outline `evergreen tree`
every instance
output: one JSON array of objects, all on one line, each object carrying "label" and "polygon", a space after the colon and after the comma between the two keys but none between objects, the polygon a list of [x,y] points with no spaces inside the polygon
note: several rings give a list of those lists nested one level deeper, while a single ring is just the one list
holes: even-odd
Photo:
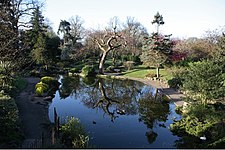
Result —
[{"label": "evergreen tree", "polygon": [[153,19],[152,24],[155,24],[156,22],[157,26],[157,33],[159,33],[159,26],[164,24],[165,22],[163,20],[162,14],[161,16],[159,13],[158,11],[154,17],[154,21]]},{"label": "evergreen tree", "polygon": [[46,46],[46,37],[43,33],[39,33],[36,43],[34,45],[32,52],[33,59],[35,60],[37,64],[39,64],[44,65],[42,64],[47,64],[47,59],[48,61],[47,55],[48,57],[48,52]]},{"label": "evergreen tree", "polygon": [[205,104],[210,101],[219,101],[224,99],[225,93],[225,72],[223,68],[220,63],[216,63],[213,61],[207,60],[203,60],[205,61],[192,63],[188,69],[188,73],[186,74],[185,75],[185,79],[183,85],[183,89],[187,91],[187,95],[192,98],[191,99],[199,101]]},{"label": "evergreen tree", "polygon": [[32,14],[31,21],[30,20],[31,26],[32,27],[29,31],[30,41],[31,54],[32,58],[37,64],[42,65],[46,65],[46,69],[49,61],[48,60],[47,40],[46,31],[47,33],[47,27],[44,23],[44,18],[42,15],[42,13],[39,6],[37,6]]},{"label": "evergreen tree", "polygon": [[54,33],[52,29],[49,29],[47,33],[46,46],[48,53],[48,57],[47,55],[50,64],[54,63],[55,61],[59,60],[61,53],[60,48],[59,50],[60,42],[60,38]]},{"label": "evergreen tree", "polygon": [[39,6],[37,6],[32,13],[31,22],[30,20],[31,25],[31,29],[28,32],[30,39],[30,44],[31,50],[37,41],[39,34],[42,33],[46,32],[47,26],[45,26],[44,21],[44,17],[43,17]]},{"label": "evergreen tree", "polygon": [[69,42],[69,40],[73,39],[72,38],[71,33],[70,35],[71,27],[70,28],[71,24],[67,21],[65,20],[61,20],[58,30],[57,34],[58,33],[59,35],[60,32],[63,33],[64,44],[62,45],[64,45]]},{"label": "evergreen tree", "polygon": [[157,23],[157,31],[156,33],[152,33],[150,36],[145,38],[143,43],[142,50],[142,54],[140,57],[140,58],[143,63],[144,64],[148,66],[155,66],[156,68],[156,74],[158,79],[159,77],[159,69],[160,65],[164,63],[167,60],[168,56],[171,52],[172,46],[173,48],[173,43],[170,39],[170,36],[172,35],[162,35],[158,33],[158,29],[160,25],[164,24],[163,18],[158,12],[155,16],[153,22],[152,20],[153,25],[155,23]]}]

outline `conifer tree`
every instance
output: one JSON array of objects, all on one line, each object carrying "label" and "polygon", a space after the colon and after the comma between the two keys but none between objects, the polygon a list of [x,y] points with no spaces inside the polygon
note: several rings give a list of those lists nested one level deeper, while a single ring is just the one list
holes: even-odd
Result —
[{"label": "conifer tree", "polygon": [[167,60],[168,56],[171,52],[172,46],[173,48],[173,43],[170,39],[170,36],[172,35],[163,35],[158,33],[159,27],[160,25],[164,24],[163,17],[158,12],[155,16],[153,22],[152,20],[153,25],[155,22],[157,25],[157,31],[156,33],[152,33],[150,36],[145,38],[143,44],[142,49],[142,53],[140,57],[140,58],[143,63],[144,64],[148,66],[155,66],[156,68],[156,77],[159,78],[159,69],[160,65],[164,63]]}]

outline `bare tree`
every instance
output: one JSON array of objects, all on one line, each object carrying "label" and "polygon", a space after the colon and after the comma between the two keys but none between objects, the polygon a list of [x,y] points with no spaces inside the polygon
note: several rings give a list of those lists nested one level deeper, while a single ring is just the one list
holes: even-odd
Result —
[{"label": "bare tree", "polygon": [[83,39],[85,34],[83,24],[84,22],[81,17],[77,16],[73,17],[72,16],[69,20],[71,29],[70,34],[71,34],[73,43],[77,43],[77,41]]},{"label": "bare tree", "polygon": [[107,55],[110,51],[118,49],[119,47],[126,46],[126,42],[124,38],[121,33],[117,31],[117,26],[116,26],[111,30],[105,29],[107,30],[103,31],[95,32],[98,34],[95,34],[93,38],[96,43],[101,51],[102,53],[100,57],[99,66],[99,72],[100,74],[104,74],[104,65]]},{"label": "bare tree", "polygon": [[139,55],[140,55],[141,51],[142,43],[144,37],[147,36],[148,36],[147,30],[146,29],[140,22],[136,21],[134,17],[127,17],[126,23],[124,24],[124,28],[123,30],[125,38],[126,36],[127,46],[126,48],[129,54],[130,52],[132,56]]},{"label": "bare tree", "polygon": [[20,31],[24,28],[29,27],[29,22],[25,20],[31,17],[31,12],[35,7],[36,4],[37,6],[37,2],[33,0],[4,0],[0,2],[0,19],[1,17],[0,30],[0,60],[3,61],[10,61],[15,63],[16,60],[17,65],[14,66],[18,66],[17,67],[25,61],[23,58],[24,56],[23,52],[25,49],[21,43],[22,35]]}]

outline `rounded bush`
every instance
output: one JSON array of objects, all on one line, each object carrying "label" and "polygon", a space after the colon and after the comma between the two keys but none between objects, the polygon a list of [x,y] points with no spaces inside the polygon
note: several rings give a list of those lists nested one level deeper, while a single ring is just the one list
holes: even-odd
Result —
[{"label": "rounded bush", "polygon": [[38,96],[42,96],[44,92],[43,88],[42,87],[38,87],[37,89],[36,87],[36,93]]},{"label": "rounded bush", "polygon": [[87,85],[93,85],[95,82],[95,78],[89,77],[84,77],[86,78],[82,78],[82,81]]},{"label": "rounded bush", "polygon": [[56,80],[55,78],[47,76],[41,78],[41,82],[45,83],[46,84],[52,84],[53,81]]},{"label": "rounded bush", "polygon": [[40,82],[36,84],[35,89],[39,88],[40,87],[46,90],[49,88],[48,84],[41,82]]},{"label": "rounded bush", "polygon": [[35,90],[38,95],[38,96],[42,96],[44,92],[47,92],[49,87],[48,85],[42,82],[40,82],[36,84],[35,89]]},{"label": "rounded bush", "polygon": [[60,84],[57,79],[53,77],[46,76],[41,78],[41,82],[45,83],[46,84],[50,86],[48,87],[53,87],[57,88]]}]

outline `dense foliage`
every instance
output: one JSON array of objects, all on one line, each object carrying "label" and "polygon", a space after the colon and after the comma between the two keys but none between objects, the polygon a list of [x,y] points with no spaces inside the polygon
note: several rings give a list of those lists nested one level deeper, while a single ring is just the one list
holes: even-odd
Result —
[{"label": "dense foliage", "polygon": [[79,120],[79,119],[73,117],[68,119],[68,122],[63,125],[62,125],[61,129],[62,135],[62,142],[66,147],[71,148],[86,148],[88,147],[89,137],[86,133],[83,126],[82,125]]},{"label": "dense foliage", "polygon": [[14,99],[2,93],[0,93],[0,130],[0,148],[17,148],[21,141],[22,137],[22,133],[20,130],[19,118],[18,109]]},{"label": "dense foliage", "polygon": [[[197,104],[188,106],[186,109],[184,114],[182,120],[179,121],[171,125],[171,129],[174,133],[179,135],[179,136],[183,137],[177,144],[178,148],[220,148],[225,146],[225,139],[224,141],[225,133],[225,125],[224,121],[225,115],[224,117],[225,111],[225,106],[218,103],[215,104],[206,106],[201,104]],[[201,141],[200,137],[206,137],[206,141]],[[186,140],[187,137],[190,141]],[[194,138],[191,141],[190,138]]]},{"label": "dense foliage", "polygon": [[[81,67],[83,76],[92,76],[96,72],[93,66],[98,63],[99,67],[99,73],[103,73],[106,60],[110,58],[112,61],[107,70],[113,72],[117,66],[120,73],[123,68],[132,69],[137,64],[143,64],[149,67],[153,66],[157,68],[157,77],[159,77],[159,68],[171,61],[170,67],[174,65],[182,68],[183,72],[177,72],[174,76],[168,83],[172,88],[180,88],[187,94],[190,106],[184,111],[183,119],[172,125],[172,131],[179,135],[184,135],[182,139],[184,145],[189,140],[193,143],[185,146],[178,142],[178,147],[202,148],[219,148],[224,147],[225,136],[224,123],[224,115],[223,105],[212,104],[216,102],[224,102],[225,92],[225,34],[221,35],[209,36],[202,38],[192,38],[176,41],[176,45],[171,39],[171,35],[164,35],[159,33],[159,27],[165,23],[162,16],[158,12],[154,17],[152,24],[156,24],[157,32],[149,35],[144,26],[133,18],[129,17],[124,25],[120,24],[117,17],[112,18],[110,24],[105,30],[85,31],[83,27],[83,20],[78,16],[68,21],[62,19],[59,26],[59,33],[63,33],[62,40],[57,36],[46,22],[39,3],[33,0],[5,0],[0,2],[0,75],[0,139],[0,147],[5,147],[10,146],[14,148],[18,144],[21,137],[18,125],[18,109],[12,96],[14,92],[15,88],[13,84],[17,75],[23,73],[27,70],[31,70],[42,77],[44,71],[52,73],[48,70],[61,71],[69,70],[72,72],[79,72]],[[165,120],[168,107],[166,104],[159,102],[153,102],[142,99],[139,101],[141,117],[139,118],[151,128],[155,120]],[[83,135],[83,130],[78,120],[73,118],[62,128],[64,139],[64,143],[67,139],[71,147],[78,148],[84,148],[88,139],[86,135]],[[46,94],[53,95],[59,84],[54,78],[48,77],[43,77],[40,82],[35,86],[36,92],[40,97]],[[63,84],[70,85],[66,88],[61,86],[60,92],[60,96],[65,99],[72,90],[80,88],[76,85],[71,85],[71,79],[67,79],[62,80]],[[99,87],[106,103],[109,98],[106,94],[103,83],[99,82]],[[84,80],[87,85],[93,85],[94,81],[84,77]],[[207,140],[204,144],[199,139],[200,136],[206,136]],[[152,133],[147,137],[152,137],[153,141],[157,135]],[[153,106],[158,106],[159,110],[155,110]],[[80,130],[82,134],[75,134]],[[78,78],[73,78],[78,82]],[[116,63],[116,59],[120,60]],[[200,104],[204,102],[204,106]],[[189,139],[193,136],[193,140]]]},{"label": "dense foliage", "polygon": [[202,103],[206,103],[210,101],[216,100],[218,101],[224,98],[225,94],[225,85],[224,87],[225,76],[223,68],[218,64],[208,60],[205,60],[201,62],[192,63],[188,69],[188,72],[185,76],[185,81],[183,84],[183,89],[187,91],[187,95],[191,97],[195,100],[198,100],[202,102]]},{"label": "dense foliage", "polygon": [[175,123],[171,125],[171,130],[176,134],[182,137],[179,141],[176,142],[176,146],[179,148],[221,148],[225,146],[225,125],[224,121],[225,115],[224,96],[225,88],[224,83],[225,79],[224,64],[224,34],[216,44],[217,50],[212,58],[192,63],[189,63],[188,67],[185,74],[181,75],[180,78],[183,84],[182,88],[186,93],[188,97],[187,100],[189,103],[188,107],[183,108],[183,118]]}]

